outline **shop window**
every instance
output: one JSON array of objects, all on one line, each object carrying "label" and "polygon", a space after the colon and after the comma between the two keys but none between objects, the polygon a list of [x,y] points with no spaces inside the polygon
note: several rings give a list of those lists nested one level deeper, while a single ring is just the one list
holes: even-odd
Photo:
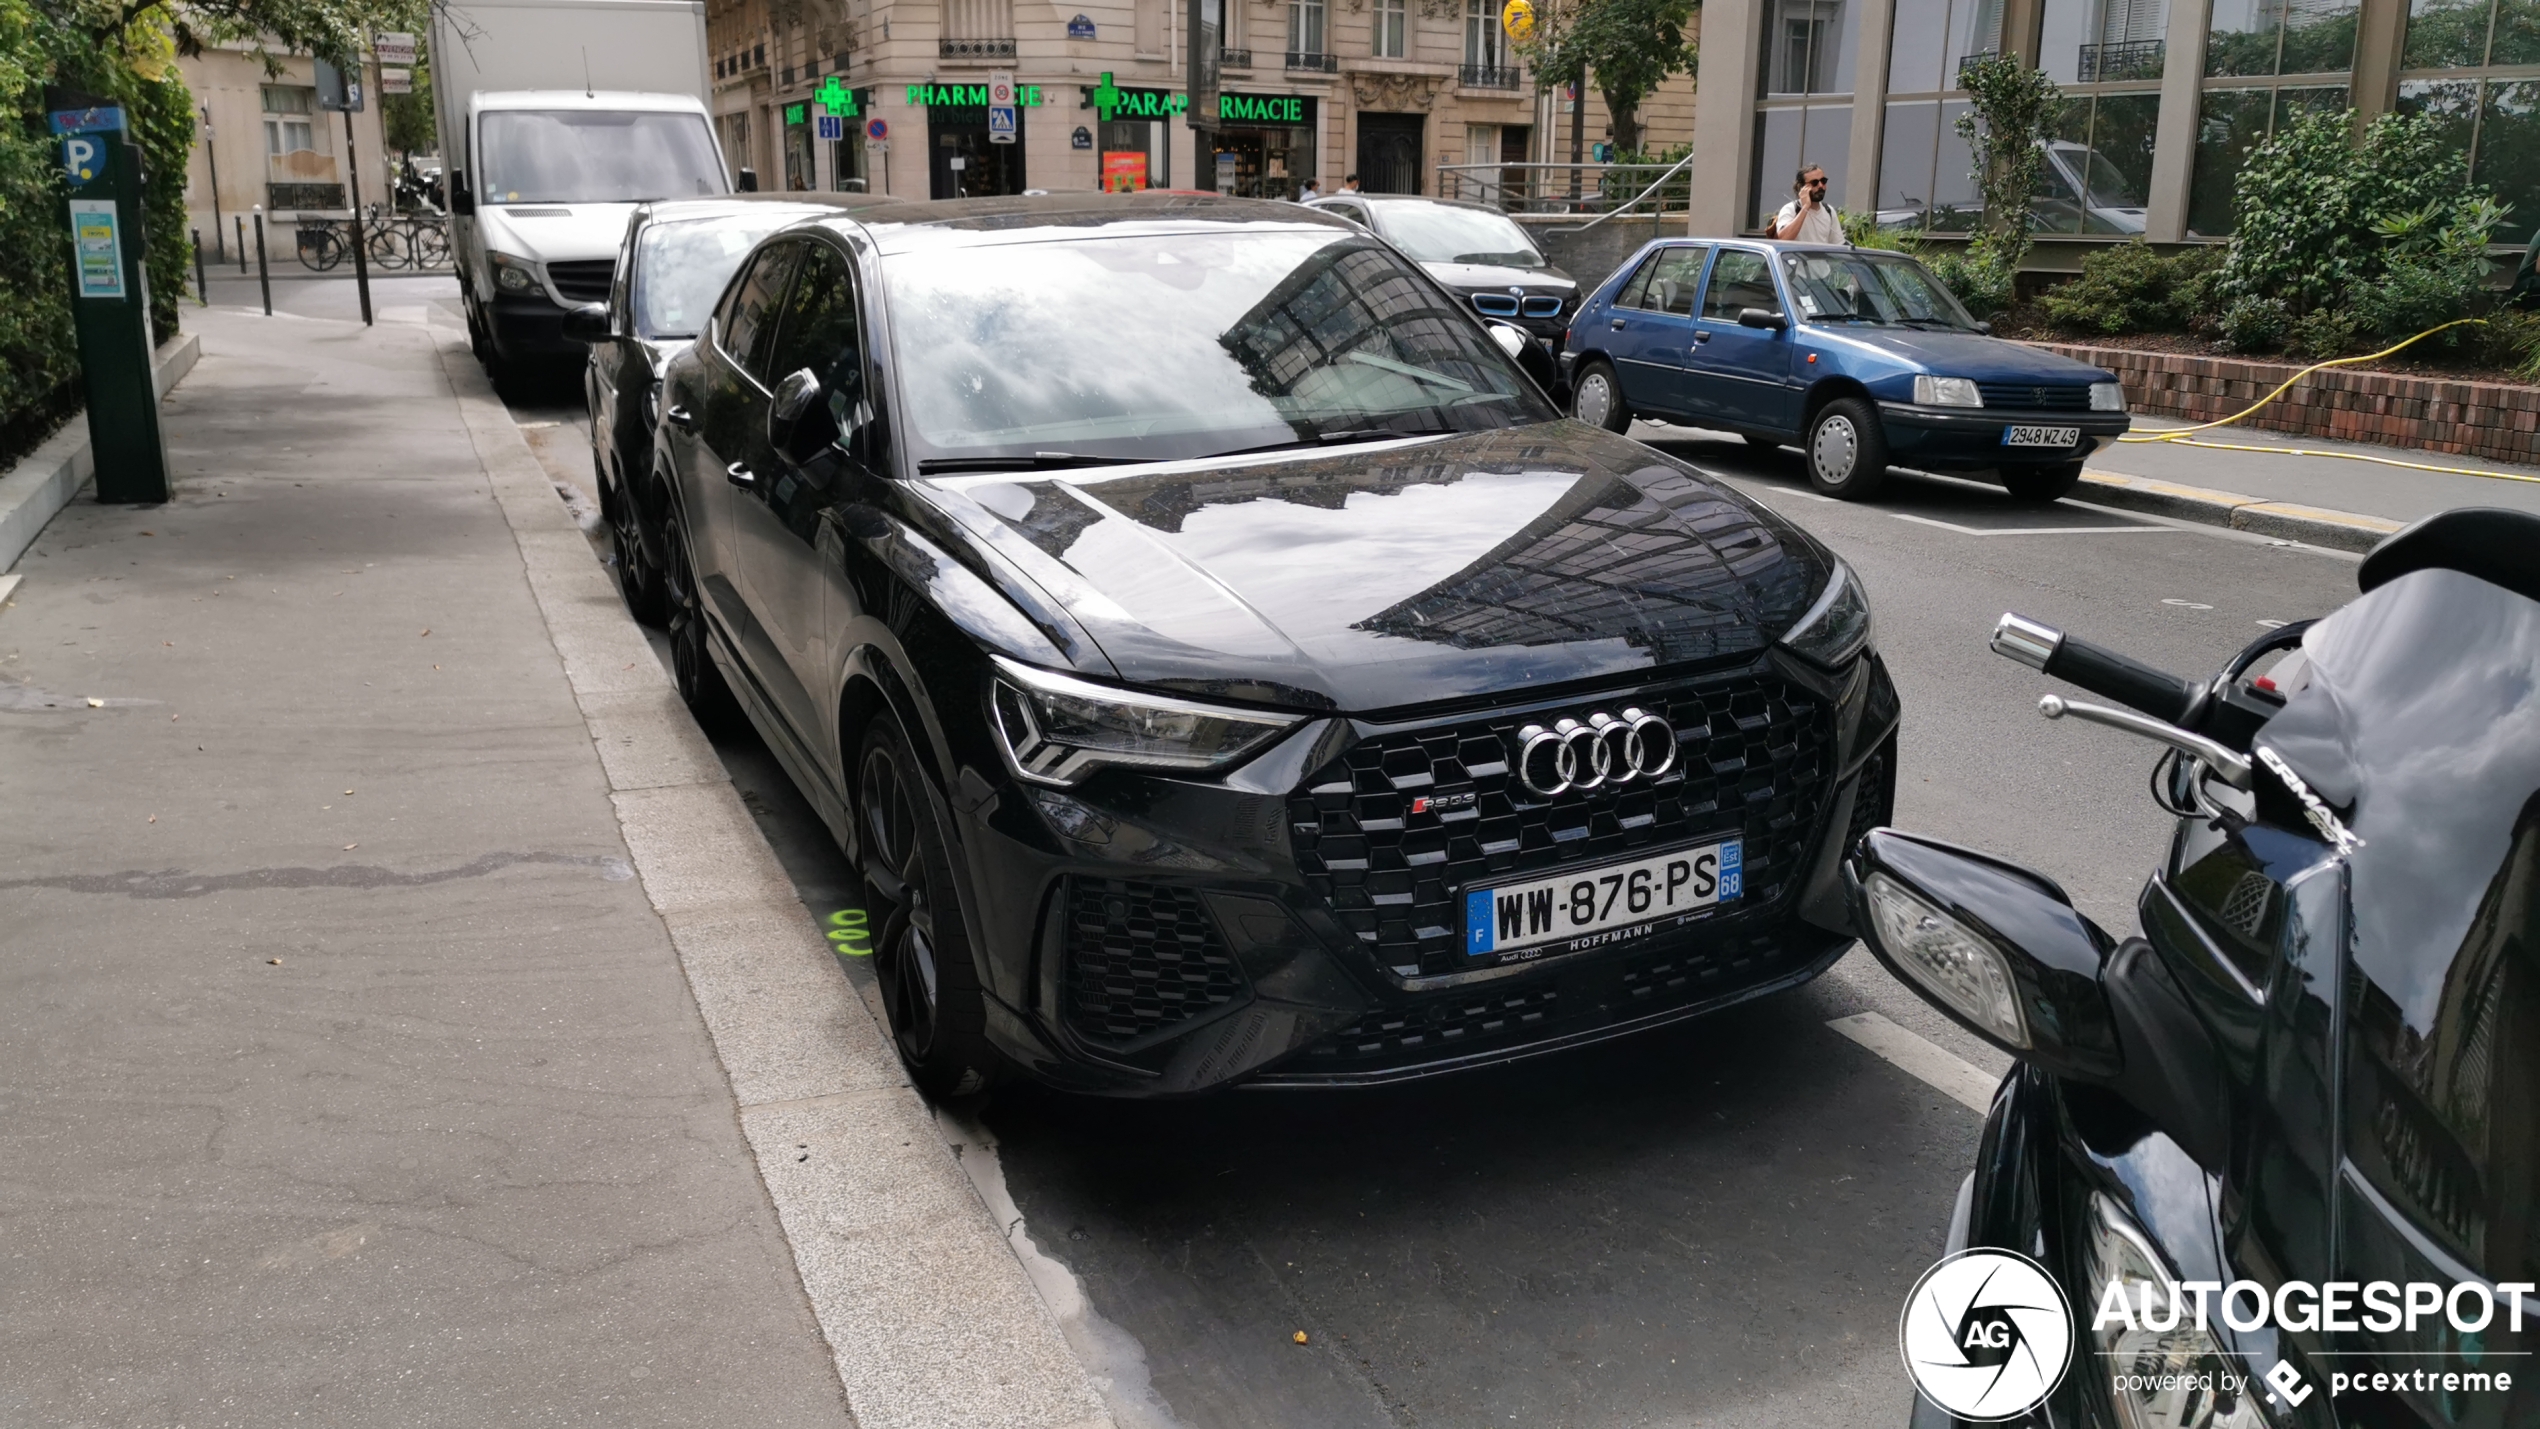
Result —
[{"label": "shop window", "polygon": [[2159,102],[2158,94],[2069,95],[2056,113],[2032,210],[2034,227],[2041,232],[2089,235],[2125,236],[2143,234]]},{"label": "shop window", "polygon": [[2277,89],[2212,90],[2203,93],[2189,206],[2188,227],[2191,236],[2222,237],[2232,232],[2234,186],[2248,155],[2277,128],[2306,112],[2342,113],[2349,105],[2349,91],[2344,85]]},{"label": "shop window", "polygon": [[2333,73],[2352,69],[2360,0],[2214,0],[2209,23],[2205,73],[2210,76],[2247,76]]},{"label": "shop window", "polygon": [[1406,0],[1374,0],[1372,31],[1373,53],[1376,57],[1401,58],[1406,54],[1408,21]]}]

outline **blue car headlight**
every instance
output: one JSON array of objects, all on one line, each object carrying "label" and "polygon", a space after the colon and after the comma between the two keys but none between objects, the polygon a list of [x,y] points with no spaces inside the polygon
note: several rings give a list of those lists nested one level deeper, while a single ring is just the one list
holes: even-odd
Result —
[{"label": "blue car headlight", "polygon": [[1981,407],[1983,403],[1977,384],[1970,378],[1917,375],[1913,382],[1914,402],[1919,405],[1967,407]]}]

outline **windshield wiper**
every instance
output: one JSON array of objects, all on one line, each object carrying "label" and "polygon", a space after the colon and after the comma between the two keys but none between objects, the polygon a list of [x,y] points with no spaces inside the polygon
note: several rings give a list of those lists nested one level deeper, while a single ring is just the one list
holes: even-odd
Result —
[{"label": "windshield wiper", "polygon": [[1838,322],[1884,324],[1887,320],[1869,315],[1853,313],[1827,313],[1810,315],[1806,321],[1813,323],[1831,323]]},{"label": "windshield wiper", "polygon": [[1412,430],[1389,428],[1360,428],[1326,431],[1301,439],[1227,450],[1210,454],[1215,457],[1363,442],[1452,434],[1454,429],[1443,426],[1428,426]]},{"label": "windshield wiper", "polygon": [[1054,469],[1132,464],[1140,458],[1110,457],[1051,451],[1044,451],[1023,455],[921,459],[917,467],[922,475],[1042,469]]}]

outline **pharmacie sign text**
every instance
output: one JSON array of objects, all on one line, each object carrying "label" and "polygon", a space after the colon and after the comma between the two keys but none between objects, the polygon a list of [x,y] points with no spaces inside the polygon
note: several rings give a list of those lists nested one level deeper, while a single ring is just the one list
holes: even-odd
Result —
[{"label": "pharmacie sign text", "polygon": [[[907,87],[907,104],[916,107],[987,107],[989,103],[989,86],[983,85],[914,84]],[[1039,85],[1019,84],[1015,87],[1017,107],[1038,107],[1046,103]]]},{"label": "pharmacie sign text", "polygon": [[[1189,107],[1188,93],[1149,89],[1087,89],[1087,106],[1102,110],[1106,119],[1167,119],[1183,115]],[[1300,127],[1311,122],[1307,99],[1297,96],[1269,96],[1223,93],[1219,94],[1219,117],[1223,122]]]}]

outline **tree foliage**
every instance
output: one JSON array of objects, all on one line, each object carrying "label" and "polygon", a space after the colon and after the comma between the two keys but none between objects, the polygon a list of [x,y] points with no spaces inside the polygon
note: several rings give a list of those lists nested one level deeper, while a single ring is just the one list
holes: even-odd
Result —
[{"label": "tree foliage", "polygon": [[1673,74],[1693,71],[1697,55],[1694,20],[1700,0],[1585,0],[1573,13],[1565,30],[1553,47],[1548,66],[1565,75],[1588,74],[1606,104],[1612,124],[1616,152],[1633,153],[1641,149],[1642,132],[1637,113],[1640,104]]},{"label": "tree foliage", "polygon": [[1986,316],[2008,309],[2014,295],[2016,272],[2032,244],[2031,201],[2039,183],[2050,123],[2062,100],[2061,91],[2050,78],[2009,55],[1991,55],[1963,66],[1958,81],[1970,93],[1970,110],[1956,121],[1959,134],[1970,142],[1983,210],[1981,226],[1963,256],[1949,256],[1934,265],[1940,276],[1969,307]]}]

